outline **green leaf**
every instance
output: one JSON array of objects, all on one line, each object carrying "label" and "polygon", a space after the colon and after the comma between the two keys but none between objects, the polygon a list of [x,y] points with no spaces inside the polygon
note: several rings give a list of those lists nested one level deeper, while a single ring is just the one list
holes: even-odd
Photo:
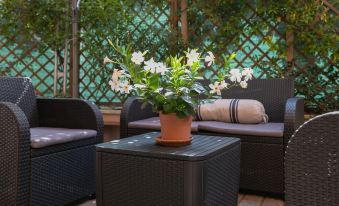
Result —
[{"label": "green leaf", "polygon": [[163,107],[165,113],[171,113],[173,110],[170,104],[164,104]]},{"label": "green leaf", "polygon": [[190,91],[190,89],[186,87],[180,87],[179,90],[185,94],[188,94]]},{"label": "green leaf", "polygon": [[192,90],[193,90],[199,94],[201,94],[205,92],[206,92],[206,90],[202,85],[200,82],[195,82],[192,86]]},{"label": "green leaf", "polygon": [[158,89],[159,85],[159,81],[160,75],[158,74],[154,74],[153,76],[152,74],[148,80],[149,84],[148,86],[153,90],[154,90]]},{"label": "green leaf", "polygon": [[181,96],[181,99],[190,105],[193,105],[192,98],[190,96],[186,95],[185,96]]}]

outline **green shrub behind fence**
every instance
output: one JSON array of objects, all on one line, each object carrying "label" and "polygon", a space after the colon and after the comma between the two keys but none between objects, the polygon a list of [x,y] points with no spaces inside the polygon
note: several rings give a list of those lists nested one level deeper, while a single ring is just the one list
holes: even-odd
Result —
[{"label": "green shrub behind fence", "polygon": [[[114,51],[108,44],[107,40],[119,40],[121,44],[131,43],[136,50],[147,50],[159,60],[167,55],[182,52],[183,48],[197,48],[201,51],[213,51],[219,61],[222,54],[236,53],[236,58],[232,63],[232,67],[253,67],[256,78],[294,78],[296,86],[296,95],[306,98],[306,108],[313,112],[320,113],[333,110],[338,110],[338,97],[339,73],[337,57],[338,49],[336,44],[328,45],[327,37],[320,41],[309,40],[312,47],[305,47],[305,35],[316,30],[320,31],[325,21],[317,20],[310,30],[304,32],[294,29],[294,41],[291,48],[286,39],[291,20],[285,16],[281,16],[279,8],[285,3],[267,0],[264,6],[262,1],[252,1],[240,0],[228,2],[221,1],[187,0],[187,10],[181,10],[179,0],[163,1],[148,0],[126,1],[113,0],[109,1],[95,0],[97,1],[83,0],[79,13],[80,23],[79,36],[80,46],[79,91],[80,97],[94,101],[98,104],[105,105],[120,105],[123,100],[111,91],[108,84],[111,73],[103,64],[103,58],[107,56],[114,57]],[[0,36],[0,71],[1,75],[24,76],[30,76],[39,94],[46,96],[53,96],[54,76],[54,51],[35,42],[26,45],[13,43],[8,36]],[[327,1],[317,8],[322,15],[326,15],[328,25],[334,23],[330,20],[339,18],[336,7]],[[218,68],[205,71],[205,78],[213,78],[214,73]],[[64,54],[60,52],[58,69],[59,73],[63,70],[62,62]],[[57,89],[60,93],[62,86],[62,78],[57,77]],[[68,68],[66,80],[68,90],[70,85]],[[187,22],[182,22],[181,17],[185,12],[187,16]],[[188,33],[181,33],[184,26],[188,27]],[[328,33],[332,34],[334,30],[329,27]],[[183,40],[187,34],[187,43]],[[303,44],[298,43],[299,38]]]}]

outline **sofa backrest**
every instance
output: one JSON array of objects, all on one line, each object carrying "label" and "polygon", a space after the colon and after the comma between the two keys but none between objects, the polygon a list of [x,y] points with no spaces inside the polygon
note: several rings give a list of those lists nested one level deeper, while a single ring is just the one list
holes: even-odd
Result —
[{"label": "sofa backrest", "polygon": [[33,86],[29,78],[15,77],[0,77],[0,102],[10,102],[18,106],[23,111],[27,118],[31,127],[38,126],[38,121],[37,102],[36,97]]},{"label": "sofa backrest", "polygon": [[[285,105],[288,98],[293,97],[294,93],[294,83],[292,79],[253,79],[248,82],[248,88],[244,89],[238,87],[234,87],[228,90],[223,91],[222,96],[224,98],[231,99],[235,98],[242,99],[254,99],[260,101],[264,105],[266,113],[269,117],[269,122],[283,122],[284,118]],[[204,85],[208,82],[203,82]]]}]

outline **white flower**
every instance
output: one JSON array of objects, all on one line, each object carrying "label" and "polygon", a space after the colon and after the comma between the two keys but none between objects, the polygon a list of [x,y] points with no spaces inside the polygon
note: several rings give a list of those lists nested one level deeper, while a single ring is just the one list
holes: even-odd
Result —
[{"label": "white flower", "polygon": [[224,80],[220,82],[220,89],[223,89],[228,87],[228,83],[224,82],[226,81]]},{"label": "white flower", "polygon": [[213,53],[210,51],[206,53],[208,53],[209,54],[205,57],[205,61],[207,64],[207,66],[211,66],[214,62],[215,61],[215,57]]},{"label": "white flower", "polygon": [[215,84],[210,84],[209,87],[211,88],[210,92],[211,94],[218,93],[216,94],[220,96],[221,94],[221,90],[219,89],[221,89],[219,84],[221,83],[217,82],[213,83]]},{"label": "white flower", "polygon": [[152,57],[150,60],[144,62],[145,64],[144,69],[150,71],[151,73],[155,73],[156,71],[156,69],[158,65],[153,59]]},{"label": "white flower", "polygon": [[106,56],[104,59],[103,63],[105,64],[109,63],[113,63],[113,61]]},{"label": "white flower", "polygon": [[198,62],[200,57],[200,53],[199,53],[194,49],[192,50],[190,50],[190,52],[186,54],[187,60],[187,64],[188,66],[192,66],[195,62]]},{"label": "white flower", "polygon": [[230,76],[231,74],[230,79],[232,82],[236,82],[234,81],[239,82],[241,81],[241,79],[242,76],[239,69],[231,69],[230,72]]},{"label": "white flower", "polygon": [[140,50],[139,52],[134,52],[132,55],[131,61],[136,64],[138,65],[142,65],[140,64],[144,61],[144,57],[142,52],[141,54]]},{"label": "white flower", "polygon": [[157,64],[156,69],[156,73],[161,73],[159,74],[163,75],[170,69],[166,67],[166,65],[160,62],[158,63]]},{"label": "white flower", "polygon": [[125,94],[129,94],[130,92],[131,89],[132,91],[132,87],[133,86],[129,85],[130,84],[126,81],[122,82],[119,84],[120,89],[119,87],[120,93]]},{"label": "white flower", "polygon": [[109,85],[110,85],[112,90],[116,92],[120,91],[120,82],[117,80],[111,80],[109,81]]},{"label": "white flower", "polygon": [[112,76],[112,80],[118,80],[120,76],[121,78],[122,74],[124,74],[124,71],[123,70],[115,69],[114,70]]},{"label": "white flower", "polygon": [[250,68],[244,68],[242,72],[242,74],[245,78],[245,80],[251,80],[253,76],[253,70]]},{"label": "white flower", "polygon": [[240,85],[242,88],[247,88],[248,84],[246,81],[242,81],[241,80]]}]

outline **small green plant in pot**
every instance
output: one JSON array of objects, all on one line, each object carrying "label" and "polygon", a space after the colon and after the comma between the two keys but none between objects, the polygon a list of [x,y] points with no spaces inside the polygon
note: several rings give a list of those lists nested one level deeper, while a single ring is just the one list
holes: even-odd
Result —
[{"label": "small green plant in pot", "polygon": [[[104,63],[109,64],[113,64],[113,73],[109,83],[113,91],[124,96],[139,96],[144,105],[149,104],[152,106],[153,110],[159,113],[161,126],[161,136],[157,140],[160,144],[181,145],[190,143],[191,139],[191,130],[192,116],[195,115],[197,106],[208,99],[220,98],[221,91],[235,86],[247,87],[247,81],[252,78],[253,71],[249,68],[239,69],[230,69],[230,61],[236,56],[233,54],[229,57],[224,56],[224,66],[219,69],[215,78],[213,78],[208,86],[201,84],[202,77],[201,70],[204,66],[210,67],[216,62],[212,52],[208,52],[204,56],[195,49],[189,50],[183,56],[171,56],[166,58],[165,62],[158,62],[152,57],[147,57],[147,51],[143,52],[133,52],[130,46],[125,47],[117,46],[110,42],[111,46],[117,51],[118,55],[112,58],[105,57]],[[201,99],[201,95],[205,95],[205,100]]]}]

